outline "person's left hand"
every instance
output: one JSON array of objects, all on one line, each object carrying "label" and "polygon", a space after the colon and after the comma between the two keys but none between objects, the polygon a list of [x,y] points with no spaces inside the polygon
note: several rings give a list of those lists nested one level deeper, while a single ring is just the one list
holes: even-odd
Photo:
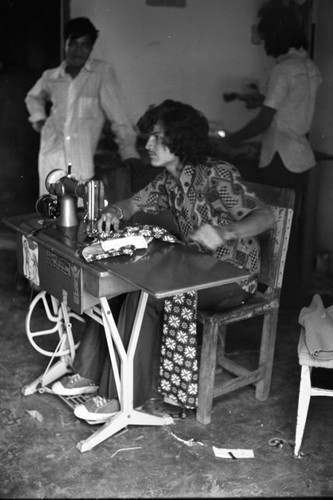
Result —
[{"label": "person's left hand", "polygon": [[211,250],[216,250],[220,246],[234,238],[235,237],[231,237],[231,233],[227,226],[216,227],[209,224],[204,224],[190,236],[190,239],[197,242]]}]

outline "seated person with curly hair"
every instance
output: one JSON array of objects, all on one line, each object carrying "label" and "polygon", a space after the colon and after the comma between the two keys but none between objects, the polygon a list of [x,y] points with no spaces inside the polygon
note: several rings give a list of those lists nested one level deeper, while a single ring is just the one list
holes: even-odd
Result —
[{"label": "seated person with curly hair", "polygon": [[[256,289],[260,258],[259,242],[256,237],[274,224],[274,216],[270,208],[263,204],[243,182],[238,170],[232,165],[219,160],[213,160],[207,156],[209,125],[203,114],[189,105],[168,99],[158,105],[150,106],[138,123],[138,128],[147,138],[146,148],[152,165],[162,170],[154,180],[130,198],[109,206],[105,209],[98,222],[98,231],[118,229],[121,219],[128,220],[139,211],[154,214],[166,209],[171,212],[181,238],[184,243],[218,259],[230,262],[249,272],[250,277],[239,284],[235,283],[197,291],[197,308],[221,311],[238,306],[248,299]],[[98,394],[75,408],[74,412],[77,417],[90,421],[103,422],[119,410],[118,396],[104,335],[97,332],[101,325],[89,321],[84,336],[76,355],[73,366],[75,373],[53,384],[53,392],[64,395],[90,393],[98,388]],[[152,395],[155,344],[161,338],[163,322],[163,300],[149,296],[134,360],[134,407],[142,405]],[[127,348],[140,292],[131,292],[126,295],[121,307],[117,326],[125,347]]]}]

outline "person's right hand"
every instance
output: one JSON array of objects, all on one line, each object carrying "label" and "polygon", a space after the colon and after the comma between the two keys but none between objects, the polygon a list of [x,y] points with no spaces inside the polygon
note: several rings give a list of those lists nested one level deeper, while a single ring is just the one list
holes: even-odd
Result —
[{"label": "person's right hand", "polygon": [[111,231],[111,229],[117,230],[119,229],[120,221],[117,215],[117,212],[113,206],[109,206],[111,207],[106,207],[97,222],[97,228],[99,232],[103,232],[103,231],[107,232]]},{"label": "person's right hand", "polygon": [[33,123],[32,124],[33,129],[38,133],[40,133],[45,123],[45,120],[40,120],[38,121],[37,121]]}]

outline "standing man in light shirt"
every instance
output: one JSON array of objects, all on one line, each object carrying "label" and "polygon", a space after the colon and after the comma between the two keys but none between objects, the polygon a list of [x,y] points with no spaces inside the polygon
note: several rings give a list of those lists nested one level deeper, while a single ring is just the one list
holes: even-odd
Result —
[{"label": "standing man in light shirt", "polygon": [[26,96],[25,102],[30,115],[29,120],[36,131],[41,133],[38,167],[39,175],[39,195],[46,194],[45,179],[53,169],[62,169],[66,171],[71,164],[71,173],[78,179],[84,181],[93,178],[95,174],[94,155],[105,121],[109,120],[122,161],[131,164],[139,161],[139,155],[136,149],[136,133],[126,113],[114,69],[105,61],[89,58],[99,33],[89,19],[82,17],[71,20],[65,24],[64,30],[65,46],[65,58],[59,67],[46,70]]}]

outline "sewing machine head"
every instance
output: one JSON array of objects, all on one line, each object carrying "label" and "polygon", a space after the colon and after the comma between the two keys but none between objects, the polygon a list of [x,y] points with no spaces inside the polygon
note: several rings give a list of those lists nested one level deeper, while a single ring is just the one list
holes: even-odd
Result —
[{"label": "sewing machine head", "polygon": [[93,180],[84,182],[75,179],[71,174],[67,174],[64,170],[58,169],[49,173],[45,182],[46,187],[49,193],[58,200],[60,210],[60,214],[57,219],[57,225],[63,227],[73,227],[79,225],[78,209],[77,204],[78,198],[83,198],[83,202],[85,213],[84,219],[88,227],[90,232],[92,232],[101,213],[104,207],[104,186],[102,181]]}]

